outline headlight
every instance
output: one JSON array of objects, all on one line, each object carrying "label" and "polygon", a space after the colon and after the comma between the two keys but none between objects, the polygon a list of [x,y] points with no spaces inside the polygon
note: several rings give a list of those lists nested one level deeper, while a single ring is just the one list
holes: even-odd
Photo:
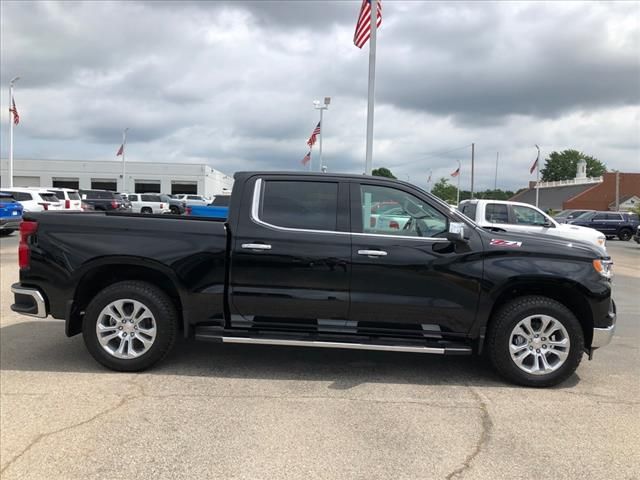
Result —
[{"label": "headlight", "polygon": [[597,238],[597,244],[604,247],[606,242],[606,237],[604,236],[602,236]]},{"label": "headlight", "polygon": [[593,266],[596,271],[603,277],[609,279],[611,278],[612,274],[613,261],[611,260],[595,259],[597,260],[593,260]]}]

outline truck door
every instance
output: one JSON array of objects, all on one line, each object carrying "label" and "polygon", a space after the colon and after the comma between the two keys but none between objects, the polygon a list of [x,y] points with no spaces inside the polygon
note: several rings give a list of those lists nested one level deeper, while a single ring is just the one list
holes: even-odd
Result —
[{"label": "truck door", "polygon": [[[459,248],[445,238],[449,227],[450,213],[429,203],[429,198],[407,188],[354,182],[351,187],[352,217],[352,268],[350,321],[357,322],[359,331],[376,330],[390,334],[422,336],[426,330],[436,335],[443,333],[468,333],[475,318],[482,276],[482,255],[477,255],[483,248],[478,233],[468,228],[469,243]],[[379,219],[386,214],[374,213],[384,204],[391,218]]]},{"label": "truck door", "polygon": [[285,176],[265,176],[248,180],[245,186],[236,232],[232,231],[233,240],[230,271],[231,326],[248,327],[247,323],[271,322],[271,325],[281,324],[289,330],[292,324],[312,328],[322,320],[345,321],[348,315],[351,244],[349,229],[349,217],[348,184],[327,176],[310,177],[306,176],[296,177],[289,174]]}]

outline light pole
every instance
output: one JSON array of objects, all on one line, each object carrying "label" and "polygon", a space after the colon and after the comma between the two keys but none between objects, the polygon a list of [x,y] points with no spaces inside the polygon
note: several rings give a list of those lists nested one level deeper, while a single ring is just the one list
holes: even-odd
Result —
[{"label": "light pole", "polygon": [[[9,150],[9,167],[8,171],[9,181],[9,187],[13,187],[13,139],[14,119],[17,112],[13,112],[13,119],[11,115],[9,119],[10,127]],[[10,80],[10,96],[9,100],[10,106],[10,110],[14,108],[13,91],[14,87],[14,83],[21,78],[17,76]]]},{"label": "light pole", "polygon": [[324,104],[321,105],[320,100],[315,100],[313,103],[315,109],[320,111],[320,128],[319,151],[319,171],[326,172],[326,167],[323,162],[322,153],[322,143],[324,134],[323,113],[324,110],[327,110],[331,100],[331,97],[324,97]]}]

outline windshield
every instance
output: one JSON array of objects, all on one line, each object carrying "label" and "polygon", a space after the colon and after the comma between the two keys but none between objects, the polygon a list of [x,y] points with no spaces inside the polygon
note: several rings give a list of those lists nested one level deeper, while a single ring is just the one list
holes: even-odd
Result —
[{"label": "windshield", "polygon": [[576,216],[575,215],[573,219],[576,220],[580,219],[583,220],[590,218],[594,215],[594,212],[590,212],[590,211],[588,212],[584,212],[581,214]]},{"label": "windshield", "polygon": [[564,218],[569,216],[574,211],[572,210],[563,210],[554,216],[556,217],[554,218]]}]

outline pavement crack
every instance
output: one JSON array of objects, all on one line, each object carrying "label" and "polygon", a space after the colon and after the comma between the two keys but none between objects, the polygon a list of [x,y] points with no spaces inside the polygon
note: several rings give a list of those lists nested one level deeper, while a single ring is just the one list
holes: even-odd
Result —
[{"label": "pavement crack", "polygon": [[473,387],[469,386],[470,390],[478,402],[481,413],[481,424],[482,428],[480,436],[474,445],[471,452],[465,459],[461,466],[446,475],[446,480],[451,480],[455,478],[461,478],[471,467],[472,462],[474,461],[488,442],[490,438],[494,425],[486,403],[480,394]]},{"label": "pavement crack", "polygon": [[[81,421],[52,431],[40,434],[33,438],[31,442],[21,451],[0,468],[0,476],[10,467],[18,461],[33,448],[44,440],[54,435],[72,430],[92,422],[97,419],[109,414],[125,405],[127,402],[141,397],[138,395],[123,395],[117,403],[113,406],[101,411],[87,419]],[[142,391],[141,387],[131,382],[129,382],[140,389]]]}]

